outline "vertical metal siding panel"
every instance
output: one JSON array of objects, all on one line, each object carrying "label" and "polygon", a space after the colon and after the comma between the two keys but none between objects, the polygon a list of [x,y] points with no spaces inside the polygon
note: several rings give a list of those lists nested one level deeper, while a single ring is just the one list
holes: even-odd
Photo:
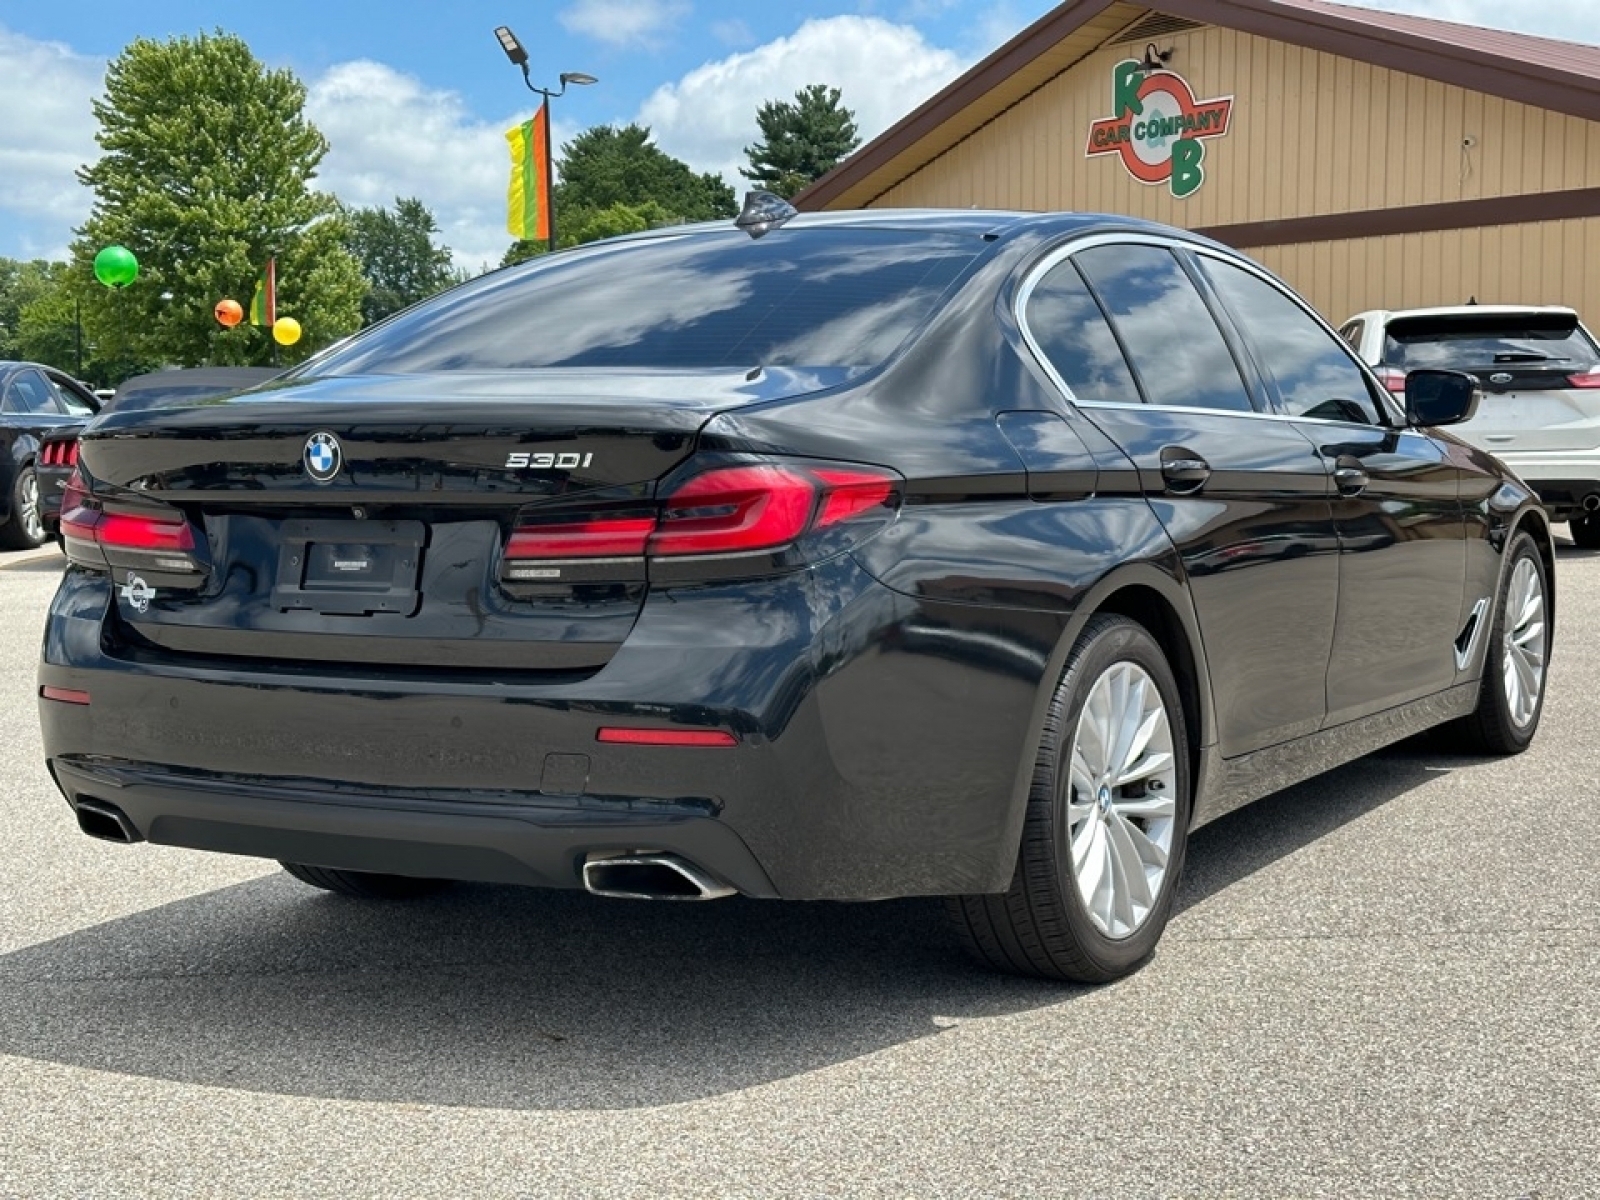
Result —
[{"label": "vertical metal siding panel", "polygon": [[1483,179],[1482,162],[1484,151],[1483,127],[1486,97],[1482,93],[1466,92],[1463,96],[1463,104],[1460,135],[1462,139],[1471,138],[1475,144],[1469,148],[1463,147],[1458,172],[1459,187],[1458,192],[1461,198],[1474,198],[1483,195]]},{"label": "vertical metal siding panel", "polygon": [[1432,81],[1423,81],[1421,89],[1423,98],[1421,110],[1416,114],[1420,128],[1423,167],[1420,180],[1422,187],[1420,203],[1438,203],[1454,196],[1445,186],[1444,125],[1444,86]]},{"label": "vertical metal siding panel", "polygon": [[1440,182],[1442,197],[1447,200],[1459,200],[1464,194],[1461,139],[1463,135],[1466,95],[1459,87],[1444,87],[1441,98],[1441,148],[1442,165]]}]

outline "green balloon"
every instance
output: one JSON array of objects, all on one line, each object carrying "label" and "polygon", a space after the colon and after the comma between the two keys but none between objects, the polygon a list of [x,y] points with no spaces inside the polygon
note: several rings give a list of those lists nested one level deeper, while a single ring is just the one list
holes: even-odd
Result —
[{"label": "green balloon", "polygon": [[96,256],[94,262],[95,277],[104,285],[113,288],[122,288],[133,282],[138,272],[138,262],[134,254],[124,246],[112,245],[104,248]]}]

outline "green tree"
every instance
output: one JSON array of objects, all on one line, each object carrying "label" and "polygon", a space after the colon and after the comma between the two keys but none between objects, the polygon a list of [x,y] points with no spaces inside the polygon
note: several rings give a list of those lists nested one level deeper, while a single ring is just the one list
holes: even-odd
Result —
[{"label": "green tree", "polygon": [[[0,257],[0,360],[26,359],[31,356],[22,351],[20,337],[22,314],[27,307],[51,289],[65,272],[66,264],[41,260],[23,261]],[[65,364],[50,363],[61,367]]]},{"label": "green tree", "polygon": [[439,232],[435,217],[419,198],[396,198],[393,211],[382,207],[350,209],[346,214],[347,230],[346,247],[360,264],[368,289],[360,305],[364,321],[370,324],[440,291],[457,281],[449,248],[434,244],[433,237]]},{"label": "green tree", "polygon": [[[108,65],[105,95],[93,103],[102,157],[78,176],[96,195],[90,218],[76,234],[72,283],[102,353],[130,365],[263,364],[276,353],[267,331],[247,325],[225,331],[212,317],[215,303],[228,296],[247,306],[256,280],[269,256],[277,260],[278,312],[301,322],[303,341],[277,353],[290,362],[359,327],[364,282],[357,261],[346,251],[344,222],[335,198],[310,187],[328,143],[304,115],[305,88],[289,70],[267,70],[239,37],[219,32],[160,41],[137,38]],[[91,263],[98,249],[115,242],[128,246],[140,260],[139,279],[115,295],[93,281]]]},{"label": "green tree", "polygon": [[745,149],[751,167],[739,172],[760,187],[789,199],[834,167],[862,142],[851,111],[840,104],[840,89],[814,83],[796,92],[794,102],[772,100],[761,105],[755,117],[763,139]]},{"label": "green tree", "polygon": [[544,240],[517,239],[508,247],[499,264],[503,268],[549,253],[548,243]]}]

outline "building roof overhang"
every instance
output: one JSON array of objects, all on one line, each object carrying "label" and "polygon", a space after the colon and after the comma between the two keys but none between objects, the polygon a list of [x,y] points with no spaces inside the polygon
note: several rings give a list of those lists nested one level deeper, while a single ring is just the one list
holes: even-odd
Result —
[{"label": "building roof overhang", "polygon": [[1240,31],[1589,120],[1600,121],[1600,48],[1315,0],[1163,0],[1157,5],[1114,0],[1066,0],[800,193],[794,203],[804,209],[863,207],[1146,16],[1157,13]]}]

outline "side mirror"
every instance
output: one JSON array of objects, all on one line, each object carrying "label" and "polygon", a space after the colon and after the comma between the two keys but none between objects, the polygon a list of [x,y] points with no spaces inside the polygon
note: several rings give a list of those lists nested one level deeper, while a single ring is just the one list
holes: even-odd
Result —
[{"label": "side mirror", "polygon": [[1415,426],[1445,426],[1468,421],[1475,415],[1481,395],[1476,377],[1464,372],[1441,370],[1418,369],[1407,373],[1405,380],[1405,407],[1409,423]]}]

